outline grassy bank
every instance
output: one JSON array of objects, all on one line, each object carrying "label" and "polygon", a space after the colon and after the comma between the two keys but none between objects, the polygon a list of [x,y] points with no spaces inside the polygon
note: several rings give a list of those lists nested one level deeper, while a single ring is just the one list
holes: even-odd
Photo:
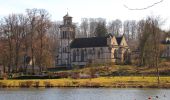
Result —
[{"label": "grassy bank", "polygon": [[[120,77],[104,77],[89,79],[68,79],[70,78],[64,79],[47,79],[27,80],[0,80],[0,87],[105,87],[122,88],[157,88],[158,86],[157,82],[157,78],[155,77],[147,77],[129,76],[122,76]],[[159,86],[161,88],[170,88],[170,77],[162,77],[160,78],[161,82]]]}]

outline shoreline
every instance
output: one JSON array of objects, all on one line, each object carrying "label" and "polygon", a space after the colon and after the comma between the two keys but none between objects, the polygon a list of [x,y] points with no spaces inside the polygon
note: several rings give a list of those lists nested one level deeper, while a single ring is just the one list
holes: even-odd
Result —
[{"label": "shoreline", "polygon": [[29,88],[33,87],[37,88],[42,87],[48,88],[53,87],[68,87],[92,88],[163,88],[170,89],[170,77],[160,77],[160,82],[159,86],[158,86],[156,77],[148,77],[130,76],[123,76],[119,77],[117,76],[115,77],[103,77],[88,79],[72,79],[68,78],[60,79],[37,79],[19,80],[0,80],[0,88],[12,88],[16,87],[21,88]]}]

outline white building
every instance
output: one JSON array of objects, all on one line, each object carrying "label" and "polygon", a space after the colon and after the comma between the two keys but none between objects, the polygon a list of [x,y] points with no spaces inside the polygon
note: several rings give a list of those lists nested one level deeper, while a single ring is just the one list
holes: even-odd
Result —
[{"label": "white building", "polygon": [[165,37],[167,38],[163,41],[162,42],[162,43],[164,46],[165,47],[163,52],[161,56],[162,57],[166,58],[170,58],[170,37]]},{"label": "white building", "polygon": [[59,53],[58,53],[59,55],[57,56],[57,60],[56,64],[62,66],[70,66],[71,62],[70,56],[71,58],[70,51],[71,51],[70,48],[70,44],[75,38],[75,27],[72,23],[72,17],[68,15],[68,12],[63,18],[63,25],[60,26],[60,44]]}]

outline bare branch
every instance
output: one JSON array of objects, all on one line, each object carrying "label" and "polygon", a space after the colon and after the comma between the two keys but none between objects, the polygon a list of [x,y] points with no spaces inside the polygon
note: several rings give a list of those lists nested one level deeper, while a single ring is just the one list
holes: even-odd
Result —
[{"label": "bare branch", "polygon": [[153,4],[146,7],[140,8],[132,8],[128,7],[125,3],[124,6],[124,7],[128,9],[129,10],[145,10],[150,8],[164,1],[165,0],[160,0],[160,1],[153,3]]}]

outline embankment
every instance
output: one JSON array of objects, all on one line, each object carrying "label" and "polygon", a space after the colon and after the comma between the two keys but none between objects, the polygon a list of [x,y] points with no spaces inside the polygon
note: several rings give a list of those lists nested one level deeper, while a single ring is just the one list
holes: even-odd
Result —
[{"label": "embankment", "polygon": [[147,77],[129,76],[122,76],[120,77],[102,77],[90,79],[71,79],[67,78],[63,79],[39,79],[31,80],[33,79],[25,80],[0,80],[0,87],[2,88],[19,87],[55,87],[97,87],[103,87],[120,88],[170,88],[170,77],[160,77],[160,84],[158,85],[157,81],[157,77]]}]

